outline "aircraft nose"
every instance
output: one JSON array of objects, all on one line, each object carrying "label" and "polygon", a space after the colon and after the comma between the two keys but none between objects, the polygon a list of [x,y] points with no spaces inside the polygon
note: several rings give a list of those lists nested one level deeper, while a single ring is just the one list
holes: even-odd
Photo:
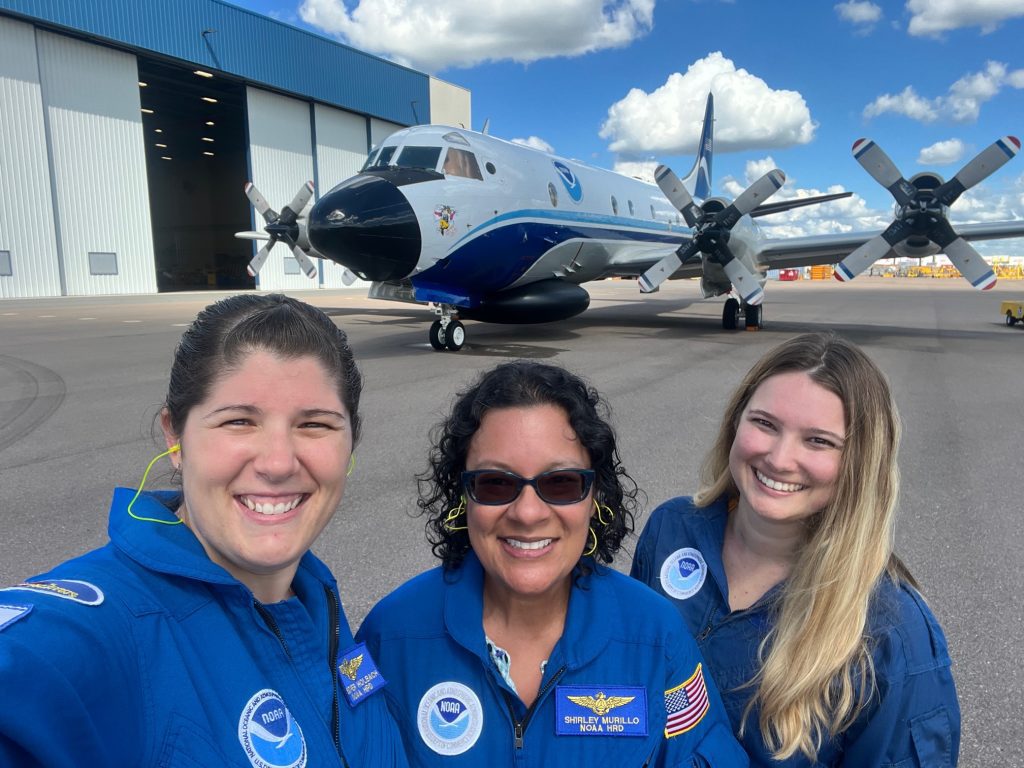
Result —
[{"label": "aircraft nose", "polygon": [[372,175],[361,174],[340,184],[319,200],[311,210],[308,225],[309,242],[318,252],[345,266],[362,278],[375,281],[398,280],[410,274],[418,263],[421,247],[420,232],[413,209],[398,187],[388,180]]}]

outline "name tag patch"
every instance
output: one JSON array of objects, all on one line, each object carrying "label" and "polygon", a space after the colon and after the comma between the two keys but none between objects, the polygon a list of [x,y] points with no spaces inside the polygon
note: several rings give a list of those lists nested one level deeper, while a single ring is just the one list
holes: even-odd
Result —
[{"label": "name tag patch", "polygon": [[557,686],[555,695],[556,709],[556,734],[581,736],[648,736],[648,711],[645,687],[607,686]]},{"label": "name tag patch", "polygon": [[341,657],[338,664],[338,676],[350,705],[355,706],[368,696],[383,688],[387,683],[377,668],[365,645],[361,643],[346,651]]},{"label": "name tag patch", "polygon": [[25,582],[0,591],[28,591],[51,595],[60,598],[91,606],[97,606],[103,603],[104,595],[100,588],[88,582],[76,580],[51,580],[49,581]]},{"label": "name tag patch", "polygon": [[0,631],[27,615],[32,609],[33,605],[0,604]]}]

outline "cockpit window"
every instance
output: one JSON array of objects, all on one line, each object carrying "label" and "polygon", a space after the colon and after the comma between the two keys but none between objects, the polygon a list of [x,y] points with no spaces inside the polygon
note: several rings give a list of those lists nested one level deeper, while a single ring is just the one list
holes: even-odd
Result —
[{"label": "cockpit window", "polygon": [[397,167],[424,169],[432,171],[436,169],[437,163],[440,156],[441,147],[437,146],[410,146],[406,145],[402,150],[396,162]]},{"label": "cockpit window", "polygon": [[384,168],[387,168],[397,148],[396,146],[386,146],[381,148],[379,153],[372,163],[368,163],[364,170]]},{"label": "cockpit window", "polygon": [[379,151],[379,147],[374,147],[370,152],[364,164],[361,169],[361,172],[371,167]]},{"label": "cockpit window", "polygon": [[446,175],[457,176],[482,180],[482,175],[475,155],[471,152],[455,148],[449,148],[444,162],[443,171]]}]

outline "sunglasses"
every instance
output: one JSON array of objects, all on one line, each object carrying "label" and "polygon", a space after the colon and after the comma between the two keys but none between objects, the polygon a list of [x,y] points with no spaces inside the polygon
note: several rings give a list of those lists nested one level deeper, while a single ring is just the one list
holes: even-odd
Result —
[{"label": "sunglasses", "polygon": [[532,478],[524,478],[512,472],[493,469],[463,471],[461,477],[464,490],[474,502],[484,505],[503,505],[511,503],[517,499],[526,485],[532,486],[539,497],[548,504],[565,505],[577,503],[586,498],[594,482],[595,471],[590,469],[557,469],[541,473]]}]

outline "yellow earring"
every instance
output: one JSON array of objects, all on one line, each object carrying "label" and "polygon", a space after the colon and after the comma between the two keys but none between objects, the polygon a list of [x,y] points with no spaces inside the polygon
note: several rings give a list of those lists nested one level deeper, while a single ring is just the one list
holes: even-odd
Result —
[{"label": "yellow earring", "polygon": [[132,508],[134,504],[143,491],[148,474],[154,465],[159,459],[174,453],[180,452],[181,448],[180,443],[176,443],[166,451],[158,455],[150,462],[145,471],[138,489],[127,507],[128,514],[133,518],[140,521],[151,522],[168,525],[177,525],[183,522],[180,518],[172,521],[154,518],[142,517],[133,513]]},{"label": "yellow earring", "polygon": [[469,526],[456,526],[452,525],[458,518],[466,512],[466,498],[462,495],[459,505],[449,510],[442,524],[445,530],[451,532],[462,530],[467,530]]},{"label": "yellow earring", "polygon": [[588,557],[592,555],[596,552],[598,545],[598,541],[596,533],[591,525],[589,529],[589,536],[593,539],[593,543],[589,550],[585,551],[583,554],[584,557]]},{"label": "yellow earring", "polygon": [[346,472],[346,476],[350,476],[354,470],[356,460],[354,453],[350,455],[350,462],[348,468]]},{"label": "yellow earring", "polygon": [[614,514],[610,507],[598,503],[595,498],[595,507],[599,522],[605,526],[609,525],[609,522],[604,521],[602,514],[604,510],[608,513],[610,518],[614,519]]}]

